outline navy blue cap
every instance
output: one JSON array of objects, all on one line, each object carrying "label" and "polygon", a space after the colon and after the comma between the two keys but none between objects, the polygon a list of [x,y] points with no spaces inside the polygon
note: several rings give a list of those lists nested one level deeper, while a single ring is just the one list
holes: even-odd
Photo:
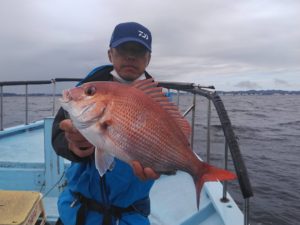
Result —
[{"label": "navy blue cap", "polygon": [[110,47],[114,48],[123,43],[131,41],[140,43],[144,46],[151,52],[151,48],[152,38],[151,33],[147,28],[140,24],[135,22],[127,22],[125,23],[121,23],[116,26],[112,34],[110,42]]}]

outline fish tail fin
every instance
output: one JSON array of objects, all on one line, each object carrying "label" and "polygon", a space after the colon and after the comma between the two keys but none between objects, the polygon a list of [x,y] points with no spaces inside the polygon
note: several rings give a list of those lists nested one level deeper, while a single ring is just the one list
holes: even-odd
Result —
[{"label": "fish tail fin", "polygon": [[215,167],[210,165],[206,163],[201,162],[201,164],[198,164],[202,167],[198,169],[198,171],[194,177],[194,181],[196,189],[197,207],[199,211],[200,198],[200,194],[203,186],[205,182],[212,181],[217,181],[232,180],[236,179],[236,175],[230,171]]}]

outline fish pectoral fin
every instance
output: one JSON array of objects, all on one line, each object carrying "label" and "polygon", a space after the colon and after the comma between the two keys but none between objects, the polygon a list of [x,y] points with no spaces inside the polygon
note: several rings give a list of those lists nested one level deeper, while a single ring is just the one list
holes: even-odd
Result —
[{"label": "fish pectoral fin", "polygon": [[110,119],[108,119],[104,121],[100,121],[100,123],[101,129],[105,130],[112,124],[112,120]]},{"label": "fish pectoral fin", "polygon": [[99,121],[101,129],[106,130],[112,123],[112,119],[110,115],[111,114],[106,112],[110,110],[105,109],[103,114],[102,115],[101,119]]},{"label": "fish pectoral fin", "polygon": [[105,174],[107,170],[111,170],[114,164],[114,157],[110,154],[104,151],[97,148],[96,147],[95,154],[95,165],[101,177]]}]

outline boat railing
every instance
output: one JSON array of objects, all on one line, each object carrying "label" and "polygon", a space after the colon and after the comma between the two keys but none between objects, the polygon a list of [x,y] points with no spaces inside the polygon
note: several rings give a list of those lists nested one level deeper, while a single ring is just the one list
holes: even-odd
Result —
[{"label": "boat railing", "polygon": [[[193,103],[189,108],[184,115],[190,111],[192,111],[192,131],[191,144],[193,148],[193,145],[195,120],[196,96],[199,95],[208,98],[207,121],[207,147],[206,151],[207,155],[207,162],[210,162],[210,146],[211,140],[210,135],[211,125],[210,127],[211,117],[211,103],[213,103],[217,112],[223,131],[225,138],[225,142],[224,147],[225,151],[224,158],[224,168],[227,169],[228,167],[228,149],[229,147],[232,159],[238,179],[240,187],[244,200],[244,223],[245,225],[249,224],[249,216],[250,210],[249,199],[253,196],[253,192],[246,167],[243,159],[241,153],[237,138],[235,134],[225,107],[221,98],[214,89],[216,89],[212,86],[204,86],[191,83],[162,82],[160,81],[160,86],[169,89],[177,90],[177,105],[179,102],[179,91],[183,91],[188,92],[193,94]],[[225,180],[223,187],[223,195],[220,200],[223,202],[227,202],[228,200],[226,196],[227,192],[227,183]]]},{"label": "boat railing", "polygon": [[24,86],[25,88],[24,92],[25,100],[25,110],[24,108],[25,116],[25,124],[26,126],[29,122],[29,116],[28,101],[29,93],[28,95],[29,86],[34,85],[47,85],[52,84],[52,99],[53,97],[52,104],[52,115],[54,115],[56,110],[55,108],[56,88],[56,83],[59,82],[74,82],[82,80],[78,78],[56,78],[54,79],[48,80],[44,80],[24,81],[8,81],[0,82],[0,130],[2,131],[4,128],[4,114],[3,109],[4,87],[7,86]]},{"label": "boat railing", "polygon": [[[194,138],[195,134],[194,129],[195,125],[196,105],[196,96],[200,96],[204,97],[208,100],[207,113],[206,156],[207,154],[206,161],[210,163],[211,141],[211,118],[212,104],[213,104],[218,115],[221,124],[225,139],[224,148],[225,152],[224,157],[224,168],[228,169],[228,149],[230,150],[231,156],[238,179],[239,184],[244,200],[244,223],[245,225],[249,224],[249,200],[253,195],[252,189],[245,164],[243,160],[237,138],[232,127],[231,122],[228,115],[222,100],[215,90],[213,86],[203,86],[192,83],[172,82],[159,82],[159,86],[167,89],[169,93],[177,93],[177,98],[175,102],[178,106],[181,92],[187,92],[193,94],[193,99],[192,103],[184,113],[184,117],[191,112],[191,128],[192,126],[191,144],[192,150],[194,146]],[[0,129],[3,130],[3,99],[4,95],[3,88],[5,86],[25,85],[25,124],[28,124],[28,86],[33,85],[52,84],[52,99],[53,97],[52,115],[54,115],[56,111],[55,107],[56,91],[56,82],[62,82],[79,81],[82,79],[74,78],[56,78],[51,80],[31,81],[18,81],[0,82],[0,104],[1,110],[0,123]],[[221,202],[227,202],[227,183],[226,180],[223,184],[223,196],[219,197]]]}]

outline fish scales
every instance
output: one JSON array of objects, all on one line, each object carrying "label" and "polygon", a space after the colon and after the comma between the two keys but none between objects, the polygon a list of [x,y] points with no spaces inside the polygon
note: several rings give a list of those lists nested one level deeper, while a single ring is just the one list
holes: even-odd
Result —
[{"label": "fish scales", "polygon": [[[162,129],[161,126],[159,126],[161,122],[157,117],[149,115],[144,115],[142,118],[140,113],[135,110],[134,111],[134,104],[132,104],[132,106],[128,104],[128,105],[124,107],[119,107],[121,108],[114,111],[118,111],[122,109],[128,109],[129,113],[125,116],[121,114],[115,115],[118,120],[118,123],[122,124],[122,121],[126,121],[119,127],[125,127],[124,130],[129,130],[136,131],[132,128],[139,128],[136,126],[140,126],[141,129],[138,129],[138,133],[144,131],[143,127],[147,127],[149,128],[147,130],[145,129],[146,132],[150,134],[152,133],[156,134],[157,132],[158,131]],[[126,118],[127,115],[132,115],[130,116],[136,119],[132,121],[131,121]],[[173,138],[175,139],[171,141],[177,141],[177,138]],[[148,118],[148,121],[143,121],[143,120]],[[172,126],[176,125],[173,122]],[[165,133],[159,132],[163,134]],[[129,110],[133,109],[132,111]],[[179,129],[178,127],[175,128]],[[125,110],[123,111],[128,111],[126,110]],[[173,133],[171,132],[170,132],[168,133]],[[166,135],[171,135],[169,134],[168,134]],[[175,135],[170,136],[171,137]]]},{"label": "fish scales", "polygon": [[[180,138],[184,138],[183,135],[179,136],[175,136],[173,132],[159,132],[156,131],[162,130],[161,123],[157,116],[151,114],[150,108],[147,112],[148,115],[141,114],[136,108],[135,106],[143,104],[143,101],[139,101],[139,99],[129,99],[125,101],[120,99],[115,99],[112,111],[119,112],[112,115],[113,118],[115,118],[117,126],[114,134],[110,135],[113,136],[118,133],[128,133],[128,129],[133,132],[129,132],[129,136],[126,142],[123,137],[116,140],[115,144],[129,151],[132,149],[140,149],[143,153],[143,161],[149,166],[160,159],[163,159],[164,162],[168,162],[172,160],[171,162],[176,163],[178,166],[183,164],[181,159],[185,157],[176,158],[176,152],[178,151],[174,151],[174,147],[172,147],[172,151],[164,151],[171,153],[171,158],[163,152],[158,152],[152,149],[166,149],[170,147],[168,144],[163,141],[172,138],[170,141],[174,146],[180,146],[180,142],[178,141]],[[171,129],[180,129],[174,122],[170,121],[168,126],[174,127]],[[164,121],[169,121],[170,117],[161,109],[161,114],[165,114]],[[152,143],[150,150],[149,151],[146,147],[150,145],[146,143]],[[132,152],[139,156],[138,152]],[[143,129],[144,127],[148,127],[148,129]],[[147,146],[141,146],[142,143]],[[132,148],[128,148],[127,146],[132,146]],[[132,118],[136,118],[133,122]],[[150,105],[149,108],[154,107]],[[130,143],[127,141],[130,140]],[[143,117],[140,115],[144,115]]]},{"label": "fish scales", "polygon": [[[158,149],[162,144],[165,149],[169,147],[166,143],[162,143],[159,141],[155,141],[151,148],[149,148],[149,144],[148,143],[150,140],[157,139],[157,137],[156,133],[146,133],[148,132],[142,129],[141,129],[134,131],[134,137],[130,140],[135,143],[129,145],[134,146],[132,149],[141,149],[142,151],[143,156],[143,160],[147,166],[149,166],[155,162],[158,161],[163,158],[166,161],[170,160],[170,156],[169,158],[166,154],[163,154],[163,152],[156,152],[152,149]],[[143,135],[145,137],[144,134],[148,136],[146,138],[142,139]],[[123,146],[124,142],[123,142],[122,142],[118,144]],[[128,127],[128,129],[130,129],[130,125],[126,124]],[[122,122],[122,117],[121,120]],[[165,138],[167,137],[162,137]]]}]

